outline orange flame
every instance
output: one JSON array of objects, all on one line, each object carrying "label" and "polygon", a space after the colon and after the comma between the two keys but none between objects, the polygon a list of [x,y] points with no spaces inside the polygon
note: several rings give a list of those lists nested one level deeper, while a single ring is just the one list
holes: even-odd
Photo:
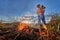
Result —
[{"label": "orange flame", "polygon": [[18,27],[18,31],[21,31],[29,27],[29,25],[24,23],[20,23]]}]

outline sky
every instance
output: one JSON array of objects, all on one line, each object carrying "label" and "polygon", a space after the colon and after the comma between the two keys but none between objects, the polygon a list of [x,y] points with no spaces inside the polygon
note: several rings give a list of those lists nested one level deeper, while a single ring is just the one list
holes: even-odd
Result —
[{"label": "sky", "polygon": [[22,16],[28,14],[34,14],[32,15],[36,14],[36,8],[37,10],[36,5],[39,4],[44,5],[46,7],[45,12],[45,14],[48,14],[52,12],[56,12],[60,13],[60,0],[0,0],[0,16]]},{"label": "sky", "polygon": [[[39,4],[44,5],[46,7],[45,11],[45,15],[49,15],[51,12],[55,12],[60,13],[60,0],[0,0],[0,17],[2,16],[3,20],[9,20],[10,18],[9,19],[5,17],[14,16],[18,16],[31,15],[36,15],[36,11],[37,9],[36,5]],[[2,18],[0,18],[0,19],[1,19]]]}]

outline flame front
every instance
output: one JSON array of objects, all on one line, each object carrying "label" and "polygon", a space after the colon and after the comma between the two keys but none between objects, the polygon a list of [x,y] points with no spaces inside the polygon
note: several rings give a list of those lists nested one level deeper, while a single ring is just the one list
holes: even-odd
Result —
[{"label": "flame front", "polygon": [[24,23],[20,23],[18,27],[18,31],[21,31],[29,27],[29,25]]}]

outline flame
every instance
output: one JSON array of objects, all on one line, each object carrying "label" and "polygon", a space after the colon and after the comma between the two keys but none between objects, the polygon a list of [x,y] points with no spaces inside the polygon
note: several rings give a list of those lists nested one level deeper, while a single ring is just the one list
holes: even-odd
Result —
[{"label": "flame", "polygon": [[24,23],[20,23],[18,27],[18,31],[21,31],[29,27],[29,25]]},{"label": "flame", "polygon": [[[26,31],[24,32],[28,33],[32,33],[33,31],[34,30],[30,28],[29,25],[30,24],[22,23],[23,22],[19,23],[18,30],[19,32],[24,30]],[[25,29],[26,29],[27,30],[25,30]]]}]

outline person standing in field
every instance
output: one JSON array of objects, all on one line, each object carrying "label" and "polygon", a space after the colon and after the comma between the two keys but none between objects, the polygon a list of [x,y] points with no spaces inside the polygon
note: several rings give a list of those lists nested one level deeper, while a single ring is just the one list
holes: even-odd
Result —
[{"label": "person standing in field", "polygon": [[[38,4],[37,7],[37,12],[38,20],[38,24],[40,27],[40,29],[42,24],[43,26],[43,27],[46,31],[47,29],[45,19],[44,15],[45,9],[46,8],[42,5]],[[42,22],[41,23],[41,21],[42,21]]]}]

